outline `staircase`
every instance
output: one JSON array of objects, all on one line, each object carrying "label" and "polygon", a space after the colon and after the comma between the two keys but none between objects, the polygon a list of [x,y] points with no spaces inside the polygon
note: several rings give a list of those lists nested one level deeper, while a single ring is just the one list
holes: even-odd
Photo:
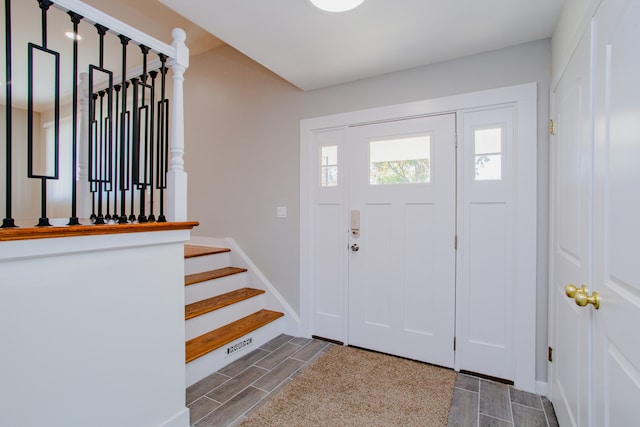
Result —
[{"label": "staircase", "polygon": [[247,269],[231,266],[230,249],[225,248],[185,245],[185,305],[186,359],[186,385],[189,386],[225,366],[245,354],[250,349],[255,349],[281,333],[282,329],[280,318],[285,315],[281,312],[266,309],[265,290],[249,287],[247,283]]}]

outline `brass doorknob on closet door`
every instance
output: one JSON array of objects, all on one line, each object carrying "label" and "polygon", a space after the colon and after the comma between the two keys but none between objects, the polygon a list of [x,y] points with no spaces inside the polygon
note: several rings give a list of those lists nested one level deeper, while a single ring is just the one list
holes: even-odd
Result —
[{"label": "brass doorknob on closet door", "polygon": [[585,284],[578,288],[572,284],[568,284],[565,288],[565,292],[568,297],[574,299],[577,305],[581,307],[587,306],[589,304],[593,304],[595,309],[598,309],[600,305],[600,301],[598,293],[594,292],[590,297],[588,294],[588,289]]},{"label": "brass doorknob on closet door", "polygon": [[576,293],[575,299],[576,305],[583,307],[589,305],[587,304],[592,304],[594,307],[594,309],[599,309],[600,304],[600,300],[598,292],[593,292],[591,296],[588,295],[588,292],[581,290]]},{"label": "brass doorknob on closet door", "polygon": [[577,288],[574,284],[568,284],[565,288],[565,292],[568,297],[573,299],[579,291],[583,291],[586,292],[586,287],[584,284],[581,288]]}]

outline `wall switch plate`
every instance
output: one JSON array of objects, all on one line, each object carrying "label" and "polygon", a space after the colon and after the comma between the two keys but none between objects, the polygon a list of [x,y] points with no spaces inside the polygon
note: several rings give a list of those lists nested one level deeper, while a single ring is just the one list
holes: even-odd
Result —
[{"label": "wall switch plate", "polygon": [[276,213],[277,218],[286,218],[287,216],[287,208],[282,206],[278,207],[277,208],[277,215]]}]

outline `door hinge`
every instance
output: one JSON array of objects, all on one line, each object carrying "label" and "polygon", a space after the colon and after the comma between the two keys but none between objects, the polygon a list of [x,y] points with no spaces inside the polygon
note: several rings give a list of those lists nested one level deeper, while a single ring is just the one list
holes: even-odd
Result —
[{"label": "door hinge", "polygon": [[548,349],[548,361],[551,362],[553,361],[553,359],[552,355],[553,351],[552,347],[549,346]]},{"label": "door hinge", "polygon": [[549,131],[550,135],[555,135],[555,130],[554,123],[553,119],[550,119],[549,124]]},{"label": "door hinge", "polygon": [[457,235],[455,235],[454,238],[454,250],[457,250]]},{"label": "door hinge", "polygon": [[455,353],[456,350],[456,338],[454,335],[453,342],[453,349]]}]

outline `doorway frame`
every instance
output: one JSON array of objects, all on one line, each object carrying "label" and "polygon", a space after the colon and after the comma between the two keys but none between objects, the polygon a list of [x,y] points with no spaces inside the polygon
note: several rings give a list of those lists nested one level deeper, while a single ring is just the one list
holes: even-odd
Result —
[{"label": "doorway frame", "polygon": [[[344,129],[353,126],[439,114],[457,113],[456,134],[461,135],[464,128],[463,112],[510,104],[516,106],[517,149],[514,170],[518,171],[515,184],[514,201],[514,211],[518,213],[518,222],[514,229],[520,249],[514,257],[515,274],[513,335],[515,369],[514,386],[525,391],[536,392],[536,313],[537,193],[537,82],[519,85],[355,111],[305,119],[300,121],[300,330],[302,336],[310,337],[313,328],[311,315],[313,300],[312,290],[313,254],[314,243],[311,231],[313,226],[312,197],[316,183],[316,168],[312,161],[313,154],[312,149],[314,131],[333,129]],[[463,336],[463,328],[460,292],[456,292],[455,313],[455,336]],[[460,245],[456,255],[456,276],[460,277],[464,250]],[[460,362],[463,349],[458,346],[455,353],[454,370],[460,370]],[[457,179],[460,183],[460,164],[462,156],[458,155],[456,161],[458,166]],[[461,217],[459,202],[456,211],[458,225]],[[458,229],[458,241],[463,241],[463,230]],[[458,189],[457,200],[462,200],[460,185],[456,184]],[[349,256],[345,246],[344,258]]]}]

